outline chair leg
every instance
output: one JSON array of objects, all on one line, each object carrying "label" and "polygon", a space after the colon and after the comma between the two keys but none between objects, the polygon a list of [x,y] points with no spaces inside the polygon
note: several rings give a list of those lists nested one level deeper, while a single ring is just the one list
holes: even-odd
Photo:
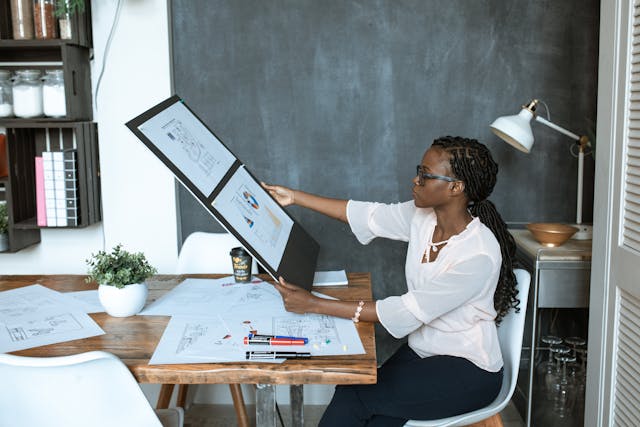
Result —
[{"label": "chair leg", "polygon": [[186,407],[186,402],[188,389],[188,385],[186,384],[180,384],[178,388],[177,401],[176,406],[179,407],[183,408],[184,410],[188,409]]},{"label": "chair leg", "polygon": [[239,427],[249,427],[249,422],[240,384],[229,384],[229,386],[233,401],[237,419]]},{"label": "chair leg", "polygon": [[493,415],[493,416],[486,419],[477,423],[472,424],[468,427],[504,427],[503,424],[501,417],[499,413]]},{"label": "chair leg", "polygon": [[174,388],[174,384],[162,384],[159,395],[156,408],[159,409],[167,409],[169,405]]}]

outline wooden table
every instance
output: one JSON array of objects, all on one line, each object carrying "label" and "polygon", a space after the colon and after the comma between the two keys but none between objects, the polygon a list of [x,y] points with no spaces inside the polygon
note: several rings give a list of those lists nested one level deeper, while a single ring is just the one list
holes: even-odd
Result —
[{"label": "wooden table", "polygon": [[[103,312],[89,315],[106,331],[105,335],[18,351],[11,354],[35,357],[61,356],[96,350],[102,350],[115,354],[124,361],[139,383],[180,384],[230,384],[234,383],[257,384],[256,405],[257,426],[276,426],[275,397],[275,384],[290,384],[294,425],[303,425],[302,401],[302,384],[373,384],[377,381],[374,327],[372,323],[360,322],[356,326],[366,353],[362,355],[312,357],[308,359],[290,359],[281,364],[250,362],[162,365],[152,365],[148,364],[169,320],[169,316],[135,316],[124,318],[114,318]],[[62,292],[94,289],[98,286],[85,284],[83,275],[0,275],[0,292],[36,283]],[[321,287],[320,292],[344,300],[371,300],[371,282],[369,273],[349,273],[349,286],[337,287]],[[187,277],[218,278],[224,275],[158,275],[149,280],[149,302],[156,300]],[[269,276],[260,276],[265,280],[272,281]]]}]

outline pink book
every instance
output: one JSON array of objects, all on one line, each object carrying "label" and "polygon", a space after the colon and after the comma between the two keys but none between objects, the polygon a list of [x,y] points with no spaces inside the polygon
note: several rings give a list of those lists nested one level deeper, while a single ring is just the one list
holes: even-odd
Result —
[{"label": "pink book", "polygon": [[36,192],[37,223],[38,226],[43,227],[47,227],[46,210],[45,192],[44,185],[44,176],[43,157],[35,157],[35,170]]}]

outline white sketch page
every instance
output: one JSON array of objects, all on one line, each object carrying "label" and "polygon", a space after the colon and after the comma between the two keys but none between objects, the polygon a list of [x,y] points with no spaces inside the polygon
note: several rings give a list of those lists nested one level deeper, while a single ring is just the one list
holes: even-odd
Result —
[{"label": "white sketch page", "polygon": [[234,174],[214,200],[212,205],[243,237],[264,259],[275,271],[280,263],[294,222],[282,209],[250,175],[242,166]]},{"label": "white sketch page", "polygon": [[200,316],[213,316],[231,311],[236,312],[241,312],[259,310],[268,310],[275,313],[285,312],[281,296],[272,285],[254,277],[250,283],[243,283],[235,282],[233,276],[217,279],[202,279],[190,278],[186,279],[177,286],[143,309],[140,315],[156,315],[175,316],[179,315]]},{"label": "white sketch page", "polygon": [[9,291],[0,292],[0,310],[3,314],[0,323],[0,352],[9,352],[105,334],[103,330],[75,303],[69,303],[66,298],[57,292],[39,285],[33,285]]},{"label": "white sketch page", "polygon": [[[325,315],[311,314],[300,315],[291,313],[285,315],[273,317],[273,335],[304,337],[309,339],[308,350],[314,356],[319,356],[357,354],[364,354],[365,351],[356,328],[352,320]],[[296,351],[296,346],[282,346],[288,351]]]},{"label": "white sketch page", "polygon": [[80,291],[66,292],[61,295],[71,298],[72,301],[77,304],[82,308],[84,312],[89,314],[92,313],[106,312],[100,301],[97,290],[89,290],[85,291]]},{"label": "white sketch page", "polygon": [[235,161],[235,157],[182,102],[177,102],[139,126],[139,130],[202,192],[206,198],[219,183]]},{"label": "white sketch page", "polygon": [[[239,362],[246,362],[246,350],[241,338],[249,333],[249,325],[234,325],[234,331],[220,316],[208,317],[182,316],[173,316],[169,322],[149,362],[150,365],[159,364],[204,363]],[[275,359],[262,361],[260,362],[282,363],[284,359]]]},{"label": "white sketch page", "polygon": [[69,303],[64,295],[58,292],[38,284],[31,285],[0,292],[0,322],[6,323],[14,319],[22,318],[41,311],[46,311]]},{"label": "white sketch page", "polygon": [[[213,317],[181,316],[172,317],[149,363],[160,364],[230,362],[239,362],[246,361],[246,351],[256,351],[309,352],[313,356],[347,355],[364,354],[364,348],[352,320],[323,315],[307,314],[280,313],[273,316],[266,314],[263,309],[260,314],[243,313],[225,314]],[[260,334],[305,337],[310,341],[304,345],[283,345],[273,346],[258,344],[244,344],[243,340],[249,333]],[[275,361],[259,359],[260,362]]]}]

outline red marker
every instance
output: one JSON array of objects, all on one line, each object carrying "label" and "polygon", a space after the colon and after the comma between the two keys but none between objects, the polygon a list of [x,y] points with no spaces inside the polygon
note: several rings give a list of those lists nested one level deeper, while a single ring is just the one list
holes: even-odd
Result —
[{"label": "red marker", "polygon": [[270,346],[279,345],[305,345],[306,343],[304,339],[293,339],[273,337],[262,338],[248,337],[244,337],[243,341],[245,345],[272,345]]}]

